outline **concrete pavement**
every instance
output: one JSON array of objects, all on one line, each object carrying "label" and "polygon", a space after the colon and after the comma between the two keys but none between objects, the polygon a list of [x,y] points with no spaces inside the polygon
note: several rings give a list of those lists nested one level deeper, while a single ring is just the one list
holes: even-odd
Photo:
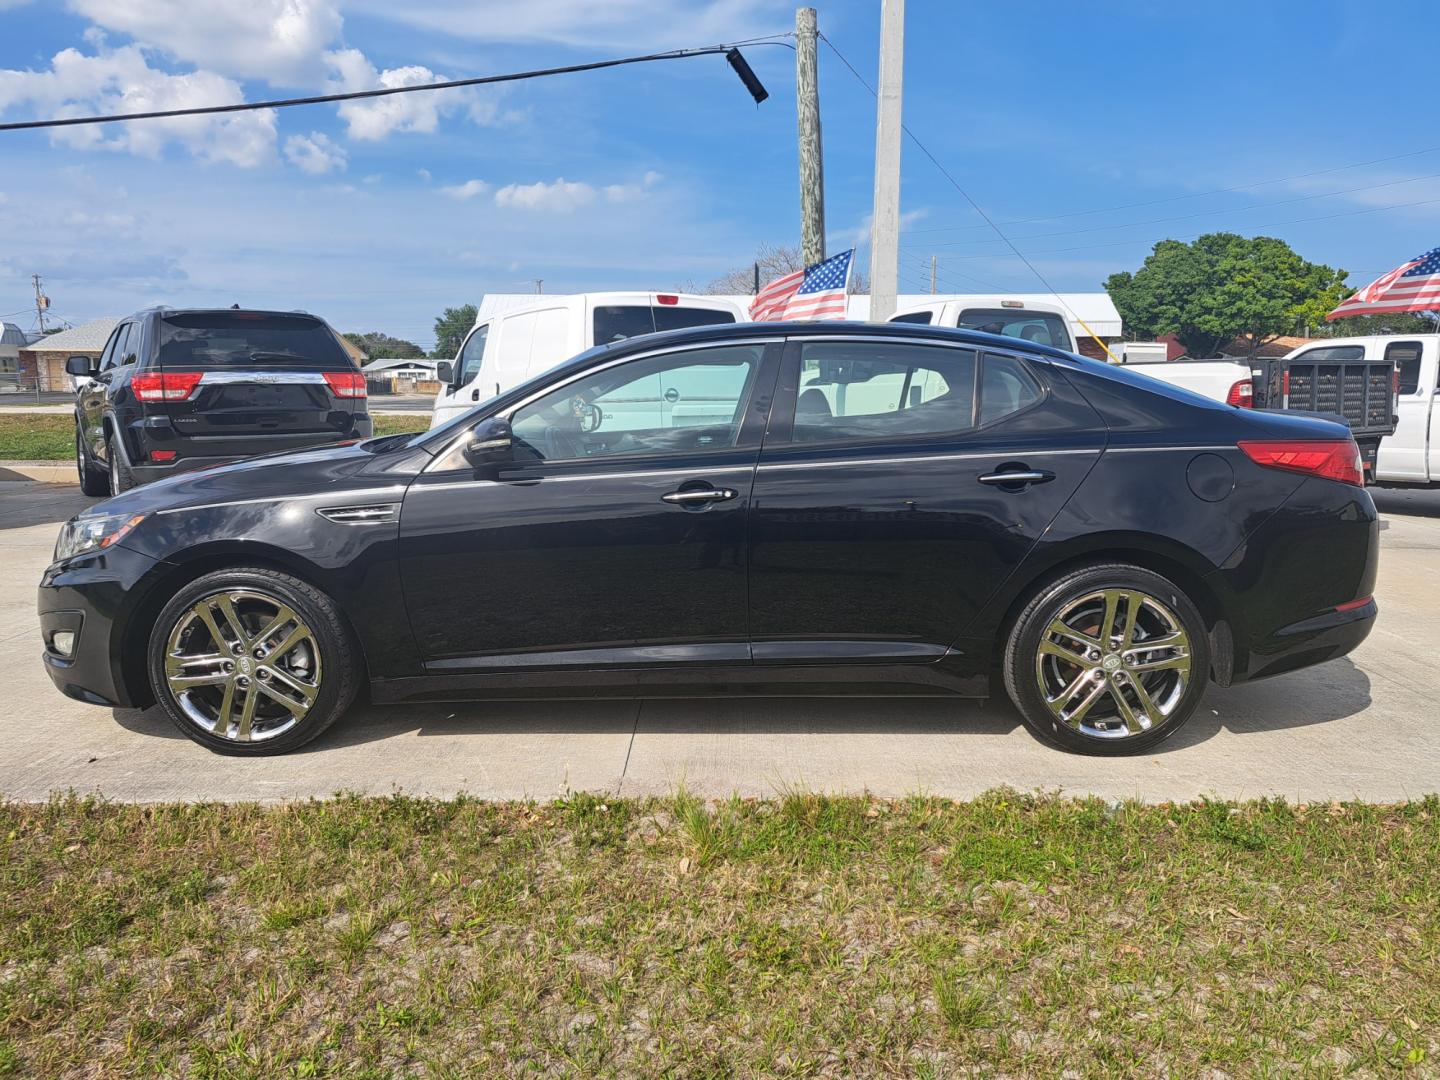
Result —
[{"label": "concrete pavement", "polygon": [[70,701],[54,690],[41,667],[34,590],[61,521],[89,502],[72,486],[0,483],[0,642],[12,658],[0,689],[0,794],[30,801],[70,789],[123,801],[279,799],[328,795],[338,791],[547,798],[579,788],[633,795],[669,792],[678,782],[707,795],[769,795],[781,789],[970,796],[998,785],[1153,800],[1278,795],[1305,801],[1353,798],[1389,801],[1440,789],[1440,492],[1376,492],[1384,519],[1377,629],[1351,658],[1247,687],[1211,690],[1188,726],[1156,753],[1128,759],[1085,758],[1054,751],[1027,735],[1007,702],[869,698],[603,701],[360,707],[304,750],[283,758],[241,760],[216,756],[183,738],[158,711],[107,710]]}]

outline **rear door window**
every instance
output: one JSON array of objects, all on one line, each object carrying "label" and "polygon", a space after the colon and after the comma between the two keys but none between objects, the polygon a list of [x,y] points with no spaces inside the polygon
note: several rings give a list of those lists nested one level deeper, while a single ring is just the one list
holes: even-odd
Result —
[{"label": "rear door window", "polygon": [[994,309],[967,309],[960,314],[957,326],[961,328],[981,331],[1071,351],[1073,347],[1065,320],[1057,313],[1018,309],[998,308]]},{"label": "rear door window", "polygon": [[733,313],[723,310],[673,305],[607,305],[595,307],[593,315],[594,344],[600,346],[646,334],[708,325],[731,324],[736,321]]},{"label": "rear door window", "polygon": [[977,357],[974,350],[877,342],[809,342],[802,344],[793,437],[796,443],[865,440],[964,432],[974,427]]},{"label": "rear door window", "polygon": [[1021,411],[1040,400],[1041,389],[1018,358],[1002,354],[986,353],[983,361],[979,421],[982,425],[991,423],[1013,413]]},{"label": "rear door window", "polygon": [[1395,342],[1386,344],[1385,359],[1395,364],[1398,375],[1398,393],[1402,396],[1419,393],[1420,371],[1422,345],[1418,342]]},{"label": "rear door window", "polygon": [[158,356],[162,366],[173,369],[186,367],[256,369],[320,367],[326,369],[347,369],[355,367],[328,325],[310,316],[237,311],[179,313],[160,319]]},{"label": "rear door window", "polygon": [[122,323],[115,331],[102,354],[100,365],[100,370],[109,370],[123,362],[122,358],[124,354],[131,327],[130,323]]}]

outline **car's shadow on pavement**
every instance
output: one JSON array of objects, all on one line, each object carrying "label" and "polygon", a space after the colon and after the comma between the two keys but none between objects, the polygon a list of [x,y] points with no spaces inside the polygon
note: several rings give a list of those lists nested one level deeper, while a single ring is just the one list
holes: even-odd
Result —
[{"label": "car's shadow on pavement", "polygon": [[[821,697],[799,698],[727,697],[722,695],[702,698],[611,698],[382,705],[358,703],[331,729],[297,753],[315,753],[385,740],[413,732],[421,736],[511,736],[620,734],[640,730],[650,734],[851,734],[1005,736],[1021,725],[1017,713],[1003,695],[982,703],[959,698],[881,697]],[[1340,721],[1364,711],[1371,702],[1369,677],[1346,657],[1305,671],[1232,688],[1210,687],[1193,718],[1174,736],[1146,753],[1174,753],[1208,741],[1223,729],[1238,735],[1299,728]],[[156,706],[145,710],[111,710],[117,722],[129,731],[158,738],[184,738]]]}]

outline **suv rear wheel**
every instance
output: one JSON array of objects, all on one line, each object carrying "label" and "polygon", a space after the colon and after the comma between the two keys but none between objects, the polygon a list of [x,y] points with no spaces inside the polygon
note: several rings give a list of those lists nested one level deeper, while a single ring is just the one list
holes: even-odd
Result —
[{"label": "suv rear wheel", "polygon": [[253,756],[281,754],[314,739],[341,715],[354,697],[361,670],[356,647],[337,605],[327,594],[303,581],[268,568],[250,567],[209,573],[183,587],[159,614],[148,644],[148,669],[156,698],[174,724],[188,737],[218,752]]},{"label": "suv rear wheel", "polygon": [[1129,564],[1106,564],[1076,569],[1044,587],[1022,610],[1011,631],[1003,661],[1006,688],[1027,725],[1042,738],[1068,750],[1103,756],[1141,752],[1175,733],[1192,714],[1205,690],[1210,668],[1209,643],[1202,616],[1186,594],[1163,576]]},{"label": "suv rear wheel", "polygon": [[133,475],[125,463],[119,447],[117,437],[112,433],[107,438],[107,455],[109,462],[108,490],[111,496],[118,495],[133,488],[135,484]]},{"label": "suv rear wheel", "polygon": [[103,496],[110,493],[109,480],[107,474],[92,461],[82,432],[77,426],[76,435],[76,461],[79,483],[82,493],[88,496]]}]

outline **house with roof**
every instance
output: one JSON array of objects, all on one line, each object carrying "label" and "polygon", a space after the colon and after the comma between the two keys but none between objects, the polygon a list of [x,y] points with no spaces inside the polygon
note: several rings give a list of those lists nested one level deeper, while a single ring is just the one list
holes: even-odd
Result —
[{"label": "house with roof", "polygon": [[33,390],[37,384],[40,391],[71,391],[75,384],[65,370],[66,360],[71,356],[84,356],[98,360],[119,320],[112,318],[102,318],[40,338],[18,349],[19,380],[24,389]]},{"label": "house with roof", "polygon": [[28,344],[29,338],[18,325],[8,322],[0,322],[0,393],[11,392],[19,388],[19,350]]}]

